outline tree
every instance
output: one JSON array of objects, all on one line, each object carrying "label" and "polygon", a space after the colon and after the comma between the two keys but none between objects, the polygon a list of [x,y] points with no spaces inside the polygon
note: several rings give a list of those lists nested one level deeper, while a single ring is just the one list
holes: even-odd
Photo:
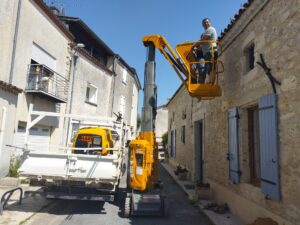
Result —
[{"label": "tree", "polygon": [[141,126],[141,118],[139,114],[137,116],[137,130],[139,130]]},{"label": "tree", "polygon": [[166,151],[167,150],[166,146],[167,148],[168,138],[168,132],[165,132],[162,136],[162,141],[164,150]]}]

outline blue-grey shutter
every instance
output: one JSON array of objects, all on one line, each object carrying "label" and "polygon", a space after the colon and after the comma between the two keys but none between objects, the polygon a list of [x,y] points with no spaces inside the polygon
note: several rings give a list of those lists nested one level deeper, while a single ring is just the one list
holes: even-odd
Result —
[{"label": "blue-grey shutter", "polygon": [[170,152],[171,157],[175,158],[176,156],[176,129],[175,129],[171,131],[171,154]]},{"label": "blue-grey shutter", "polygon": [[228,135],[229,141],[228,139],[229,147],[228,157],[229,163],[229,179],[234,183],[239,183],[240,181],[239,159],[239,151],[238,130],[238,109],[235,107],[229,109],[228,118],[228,127],[229,125],[228,131]]},{"label": "blue-grey shutter", "polygon": [[176,128],[174,131],[174,158],[176,158]]},{"label": "blue-grey shutter", "polygon": [[173,140],[174,136],[173,138],[174,133],[172,129],[171,131],[170,140],[170,156],[173,157],[173,147],[174,149],[173,144]]},{"label": "blue-grey shutter", "polygon": [[277,94],[272,94],[270,95],[264,96],[259,99],[259,118],[260,146],[261,168],[261,188],[263,193],[268,197],[276,200],[280,200],[280,189],[279,168],[278,145],[278,140],[277,117]]}]

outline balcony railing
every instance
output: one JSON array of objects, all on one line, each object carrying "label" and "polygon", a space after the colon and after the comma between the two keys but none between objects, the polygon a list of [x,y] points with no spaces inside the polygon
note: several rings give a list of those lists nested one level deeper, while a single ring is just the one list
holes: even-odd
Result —
[{"label": "balcony railing", "polygon": [[65,103],[67,102],[69,82],[68,80],[54,71],[44,65],[38,64],[30,64],[29,66],[27,80],[26,92],[32,94],[37,95],[42,98],[46,98],[51,101],[58,103]]}]

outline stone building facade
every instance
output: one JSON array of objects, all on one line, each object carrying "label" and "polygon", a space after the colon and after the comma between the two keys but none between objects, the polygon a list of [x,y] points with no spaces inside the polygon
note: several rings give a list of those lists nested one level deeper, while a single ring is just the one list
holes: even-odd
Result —
[{"label": "stone building facade", "polygon": [[[250,223],[258,217],[270,217],[281,225],[299,224],[300,218],[300,182],[299,169],[300,123],[299,119],[300,111],[300,66],[297,60],[300,50],[299,42],[300,2],[296,0],[285,2],[278,0],[254,0],[246,2],[219,38],[222,49],[222,53],[219,59],[224,63],[225,71],[220,77],[219,82],[222,88],[222,96],[209,101],[190,98],[185,88],[181,87],[168,104],[169,114],[169,131],[176,130],[176,152],[173,163],[186,166],[190,173],[190,177],[197,183],[209,183],[211,196],[219,203],[227,203],[232,213],[246,223]],[[269,70],[265,70],[258,64],[264,62],[271,71],[272,76],[282,84],[274,84],[274,89],[269,78],[266,74]],[[185,145],[181,144],[180,129],[186,123],[186,134]],[[182,111],[185,107],[187,111],[186,122],[182,118]],[[172,149],[172,137],[168,145]]]}]

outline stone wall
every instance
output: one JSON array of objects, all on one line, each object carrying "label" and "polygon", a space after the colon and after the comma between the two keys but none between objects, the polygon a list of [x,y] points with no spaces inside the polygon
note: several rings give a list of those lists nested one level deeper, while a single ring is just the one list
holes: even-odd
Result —
[{"label": "stone wall", "polygon": [[[178,90],[177,94],[171,99],[167,105],[168,111],[168,142],[169,156],[170,154],[171,145],[170,143],[171,139],[170,134],[171,136],[171,130],[176,130],[176,157],[170,157],[170,161],[175,165],[179,164],[180,165],[187,168],[189,172],[189,176],[192,177],[194,172],[194,161],[190,160],[194,158],[193,135],[193,126],[191,118],[192,118],[191,112],[192,106],[192,100],[187,91],[185,86],[181,86]],[[182,136],[181,132],[182,126],[185,126],[185,143],[183,143],[181,138]]]},{"label": "stone wall", "polygon": [[[174,120],[169,126],[169,130],[174,126],[177,130],[177,148],[176,162],[188,165],[189,169],[195,168],[191,164],[194,160],[193,121],[202,120],[204,124],[204,181],[211,183],[211,187],[214,198],[220,203],[227,202],[230,208],[243,222],[248,223],[259,217],[273,217],[280,225],[287,224],[298,224],[300,220],[300,175],[299,171],[300,121],[300,66],[298,58],[300,51],[300,25],[300,2],[296,0],[283,1],[279,0],[255,0],[251,4],[221,39],[221,44],[224,50],[220,57],[226,70],[220,77],[220,84],[222,88],[222,96],[209,101],[199,101],[195,99],[187,101],[188,95],[183,93],[183,88],[176,94],[168,105],[169,113],[169,122],[172,121],[173,112],[177,112]],[[259,186],[255,186],[250,182],[248,132],[248,108],[258,104],[258,99],[262,96],[273,93],[272,86],[264,71],[256,62],[261,60],[259,54],[263,54],[266,64],[271,69],[272,75],[282,82],[281,86],[276,86],[278,98],[278,114],[280,174],[281,191],[282,199],[278,201],[266,199]],[[229,165],[227,160],[228,146],[228,109],[232,107],[238,107],[239,113],[239,140],[241,179],[241,183],[233,184],[228,178]],[[180,144],[179,127],[184,123],[180,118],[180,111],[185,108],[193,111],[186,132],[188,137],[185,145]],[[253,43],[255,62],[253,70],[247,69],[247,58],[246,49]]]},{"label": "stone wall", "polygon": [[[299,197],[296,193],[300,186],[299,182],[299,165],[294,163],[299,157],[298,149],[300,134],[299,120],[300,90],[299,85],[300,73],[300,67],[296,59],[300,49],[296,42],[300,39],[298,34],[299,30],[300,15],[297,9],[298,1],[291,1],[288,5],[281,1],[265,1],[266,3],[262,11],[258,12],[249,24],[240,24],[240,32],[232,42],[228,42],[221,58],[225,66],[225,71],[221,83],[223,90],[223,97],[212,101],[208,110],[207,121],[215,121],[213,126],[207,126],[206,133],[216,133],[215,141],[207,140],[205,144],[207,151],[206,157],[207,165],[206,176],[260,206],[292,222],[300,221],[299,214],[300,210]],[[261,67],[256,64],[252,70],[246,72],[245,67],[246,62],[245,49],[250,43],[254,43],[255,48],[255,61],[260,61],[260,54],[263,54],[265,61],[275,77],[282,82],[282,86],[277,86],[279,122],[279,144],[281,188],[282,201],[266,201],[259,188],[249,184],[248,138],[247,125],[247,108],[257,104],[259,97],[273,92],[271,84]],[[242,176],[241,175],[242,185],[233,185],[228,180],[228,164],[226,157],[228,146],[227,109],[235,106],[239,107],[240,123],[239,135],[240,141],[240,157]],[[246,10],[254,10],[255,3]],[[226,34],[223,42],[227,41]],[[293,5],[297,8],[291,7]]]}]

